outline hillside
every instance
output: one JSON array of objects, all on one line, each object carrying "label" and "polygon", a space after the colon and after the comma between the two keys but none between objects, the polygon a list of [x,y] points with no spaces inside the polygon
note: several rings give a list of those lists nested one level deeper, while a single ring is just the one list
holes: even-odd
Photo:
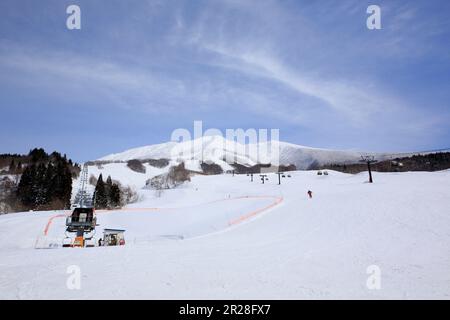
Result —
[{"label": "hillside", "polygon": [[80,171],[80,167],[70,159],[56,151],[49,154],[42,148],[34,148],[27,155],[9,154],[0,154],[0,180],[0,214],[28,210],[37,210],[60,209],[66,208],[70,206],[70,200],[72,185],[72,179],[76,178]]},{"label": "hillside", "polygon": [[[437,153],[421,154],[417,154],[407,157],[397,157],[390,160],[380,161],[372,164],[371,169],[375,171],[384,172],[397,172],[420,171],[437,171],[450,169],[450,152],[435,152]],[[315,167],[315,169],[331,169],[346,173],[359,173],[367,170],[367,165],[363,163],[357,164],[329,164]]]}]

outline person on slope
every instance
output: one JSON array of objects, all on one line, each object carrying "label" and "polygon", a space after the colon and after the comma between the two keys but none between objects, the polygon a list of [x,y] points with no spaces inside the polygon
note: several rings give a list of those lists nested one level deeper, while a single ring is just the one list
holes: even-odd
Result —
[{"label": "person on slope", "polygon": [[310,190],[309,189],[307,193],[310,199],[312,198],[312,191]]}]

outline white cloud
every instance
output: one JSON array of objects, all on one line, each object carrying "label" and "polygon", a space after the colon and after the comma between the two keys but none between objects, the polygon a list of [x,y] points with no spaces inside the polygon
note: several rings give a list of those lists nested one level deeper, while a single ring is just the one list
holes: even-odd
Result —
[{"label": "white cloud", "polygon": [[[68,52],[51,52],[23,47],[9,47],[0,49],[0,66],[17,71],[11,78],[17,77],[16,81],[24,84],[44,87],[53,94],[66,88],[78,88],[81,95],[88,92],[101,98],[102,94],[118,106],[126,108],[137,107],[146,109],[153,112],[167,112],[171,100],[186,93],[186,89],[181,81],[174,79],[166,78],[138,68],[130,68],[114,62],[78,55]],[[159,101],[158,97],[164,97],[165,102]]]},{"label": "white cloud", "polygon": [[210,43],[199,35],[195,40],[191,38],[191,42],[203,49],[217,54],[222,57],[222,61],[215,64],[239,72],[270,79],[279,82],[301,94],[311,96],[320,100],[334,110],[348,118],[353,125],[358,126],[365,125],[373,114],[382,110],[389,113],[397,111],[403,108],[398,100],[376,90],[371,83],[357,83],[344,79],[327,79],[327,75],[322,74],[313,76],[303,75],[283,63],[273,54],[264,50],[257,50],[251,43],[247,49],[242,44]]}]

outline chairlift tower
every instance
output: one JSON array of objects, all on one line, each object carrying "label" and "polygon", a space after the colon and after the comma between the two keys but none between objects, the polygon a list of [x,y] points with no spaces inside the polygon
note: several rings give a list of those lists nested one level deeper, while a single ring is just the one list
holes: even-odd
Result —
[{"label": "chairlift tower", "polygon": [[73,202],[72,207],[84,208],[89,207],[93,207],[93,200],[91,194],[86,190],[88,185],[88,166],[85,164],[82,169],[80,176],[79,186]]},{"label": "chairlift tower", "polygon": [[361,158],[363,158],[359,161],[362,162],[367,163],[369,176],[369,183],[373,183],[372,175],[371,170],[371,164],[377,162],[377,160],[375,160],[373,155],[361,155]]},{"label": "chairlift tower", "polygon": [[266,174],[260,174],[261,180],[263,185],[264,183],[266,182],[264,181],[268,179]]},{"label": "chairlift tower", "polygon": [[281,176],[283,175],[284,178],[284,172],[276,172],[276,173],[278,176],[278,185],[281,185]]},{"label": "chairlift tower", "polygon": [[[92,197],[86,190],[88,183],[88,166],[84,163],[80,176],[79,188],[74,199],[74,209],[71,215],[66,218],[66,233],[76,233],[76,237],[74,242],[66,245],[69,246],[78,246],[83,247],[86,239],[91,239],[95,233],[96,219],[94,212],[94,205]],[[68,235],[67,238],[71,238]]]}]

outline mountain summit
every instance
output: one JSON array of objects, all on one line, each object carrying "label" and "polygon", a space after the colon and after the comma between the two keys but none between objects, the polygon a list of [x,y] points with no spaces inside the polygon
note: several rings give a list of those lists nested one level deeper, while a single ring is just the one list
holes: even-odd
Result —
[{"label": "mountain summit", "polygon": [[[120,153],[111,154],[97,160],[102,161],[121,162],[135,159],[139,160],[158,159],[162,158],[176,161],[195,161],[220,164],[223,167],[229,164],[235,163],[246,166],[252,166],[258,164],[278,163],[281,165],[295,165],[297,169],[307,169],[314,165],[318,165],[352,163],[358,162],[361,158],[361,152],[314,148],[280,141],[276,143],[272,141],[253,144],[247,143],[243,144],[235,141],[228,140],[221,136],[217,135],[215,136],[206,136],[191,140],[176,142],[172,141],[164,143],[140,147],[127,150]],[[383,153],[379,153],[374,156],[379,160],[387,159],[391,154]]]}]

